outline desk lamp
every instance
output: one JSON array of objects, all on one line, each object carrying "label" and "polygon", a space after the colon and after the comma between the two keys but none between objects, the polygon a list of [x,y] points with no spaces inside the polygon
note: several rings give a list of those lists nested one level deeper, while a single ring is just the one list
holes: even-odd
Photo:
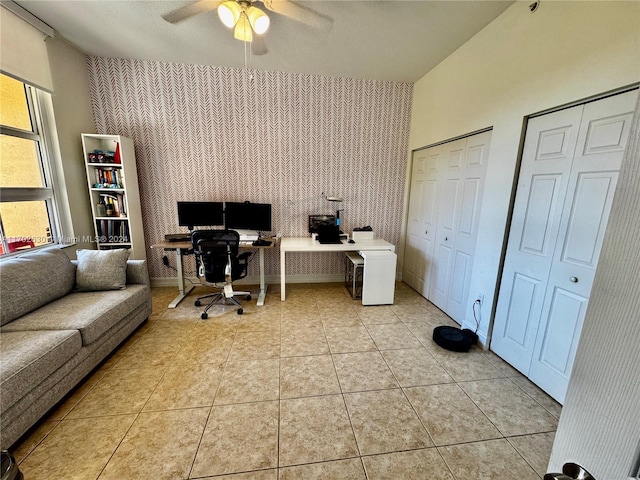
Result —
[{"label": "desk lamp", "polygon": [[[343,201],[342,197],[333,196],[325,195],[325,199],[328,201],[333,202],[343,202]],[[338,209],[336,212],[336,226],[340,227],[340,212],[344,210],[345,209]]]}]

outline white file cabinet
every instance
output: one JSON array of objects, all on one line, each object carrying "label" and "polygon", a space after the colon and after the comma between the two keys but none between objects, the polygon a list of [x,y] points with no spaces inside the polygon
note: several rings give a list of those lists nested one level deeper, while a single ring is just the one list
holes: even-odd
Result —
[{"label": "white file cabinet", "polygon": [[395,280],[397,256],[393,251],[361,251],[360,254],[364,260],[362,302],[363,305],[374,305],[393,304],[394,300]]}]

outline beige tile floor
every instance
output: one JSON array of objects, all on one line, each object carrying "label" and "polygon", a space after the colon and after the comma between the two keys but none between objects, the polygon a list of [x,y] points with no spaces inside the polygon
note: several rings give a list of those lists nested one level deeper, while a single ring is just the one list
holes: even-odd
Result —
[{"label": "beige tile floor", "polygon": [[433,327],[453,321],[407,286],[399,282],[394,306],[364,307],[351,299],[341,284],[290,285],[286,302],[281,302],[275,289],[268,295],[264,308],[247,301],[244,315],[238,316],[233,307],[215,306],[206,322],[199,318],[200,309],[192,305],[194,297],[206,291],[200,286],[175,310],[165,308],[177,291],[173,288],[153,288],[153,316],[22,441],[13,451],[27,480],[150,479],[283,479],[431,479],[539,479],[544,475],[561,407],[491,352],[475,349],[468,353],[445,352],[431,341]]}]

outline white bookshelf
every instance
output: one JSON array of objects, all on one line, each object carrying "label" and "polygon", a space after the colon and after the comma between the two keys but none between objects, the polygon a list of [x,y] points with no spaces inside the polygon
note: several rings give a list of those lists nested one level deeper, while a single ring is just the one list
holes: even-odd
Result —
[{"label": "white bookshelf", "polygon": [[[132,140],[119,135],[81,134],[84,158],[95,233],[95,242],[98,249],[131,248],[131,259],[146,259],[146,249],[144,237],[135,154]],[[107,212],[101,211],[100,202]],[[115,154],[119,149],[119,160]]]}]

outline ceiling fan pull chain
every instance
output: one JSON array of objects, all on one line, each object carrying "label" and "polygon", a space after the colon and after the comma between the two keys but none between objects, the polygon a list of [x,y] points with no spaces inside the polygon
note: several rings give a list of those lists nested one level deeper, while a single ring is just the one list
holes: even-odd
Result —
[{"label": "ceiling fan pull chain", "polygon": [[248,66],[248,61],[247,48],[248,42],[245,41],[244,44],[244,58],[245,70],[247,70]]}]

